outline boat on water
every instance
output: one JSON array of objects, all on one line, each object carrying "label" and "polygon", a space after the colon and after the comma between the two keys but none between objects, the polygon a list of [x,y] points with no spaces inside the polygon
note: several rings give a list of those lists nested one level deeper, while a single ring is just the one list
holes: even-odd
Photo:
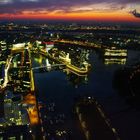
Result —
[{"label": "boat on water", "polygon": [[85,97],[78,99],[75,105],[75,112],[78,117],[78,120],[81,126],[82,130],[84,133],[87,140],[94,140],[92,139],[99,140],[120,140],[120,139],[117,132],[116,132],[115,128],[112,127],[110,122],[108,118],[106,117],[104,112],[102,111],[101,107],[97,101],[92,97],[88,96],[89,97]]}]

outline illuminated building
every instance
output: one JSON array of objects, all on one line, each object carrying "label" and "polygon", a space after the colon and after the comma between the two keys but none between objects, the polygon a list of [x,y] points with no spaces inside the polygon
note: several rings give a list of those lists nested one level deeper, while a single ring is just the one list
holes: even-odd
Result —
[{"label": "illuminated building", "polygon": [[5,65],[1,64],[3,65],[0,65],[0,86],[2,84],[4,79],[5,73],[4,69]]},{"label": "illuminated building", "polygon": [[[27,112],[22,106],[21,102],[22,98],[22,96],[20,96],[20,98],[13,95],[14,94],[10,91],[5,91],[4,104],[4,117],[8,124],[11,125],[13,124],[18,125],[25,125],[29,123]],[[22,111],[23,110],[25,111]]]},{"label": "illuminated building", "polygon": [[47,52],[54,47],[54,43],[52,42],[47,42],[43,41],[42,43],[46,45],[45,46],[46,52]]},{"label": "illuminated building", "polygon": [[71,64],[71,60],[69,56],[69,53],[66,54],[64,51],[61,51],[59,55],[59,59],[66,62],[67,63]]},{"label": "illuminated building", "polygon": [[45,47],[42,45],[42,41],[35,40],[37,41],[34,43],[36,43],[36,47],[41,49],[41,48]]},{"label": "illuminated building", "polygon": [[20,49],[18,50],[24,49],[26,44],[24,43],[19,43],[17,44],[13,44],[12,50],[17,50]]},{"label": "illuminated building", "polygon": [[0,47],[2,51],[6,50],[7,48],[6,42],[4,41],[0,41]]},{"label": "illuminated building", "polygon": [[51,64],[50,64],[48,59],[46,59],[46,68],[49,72],[50,71],[52,67]]},{"label": "illuminated building", "polygon": [[25,138],[30,137],[29,129],[30,131],[29,124],[29,120],[26,108],[21,104],[21,100],[23,100],[21,95],[15,96],[12,91],[7,90],[2,94],[4,94],[3,105],[4,110],[3,117],[0,118],[0,140],[11,139],[16,139],[23,140]]},{"label": "illuminated building", "polygon": [[21,125],[17,126],[11,125],[13,126],[1,127],[0,128],[0,140],[24,140],[31,139],[31,134],[30,134],[28,125]]}]

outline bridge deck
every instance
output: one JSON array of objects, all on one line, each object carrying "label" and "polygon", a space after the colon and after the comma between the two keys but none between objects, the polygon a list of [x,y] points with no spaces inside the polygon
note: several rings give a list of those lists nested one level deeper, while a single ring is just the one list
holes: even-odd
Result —
[{"label": "bridge deck", "polygon": [[67,66],[64,64],[56,64],[49,66],[45,66],[33,67],[32,70],[34,70],[42,68],[47,68],[60,66]]}]

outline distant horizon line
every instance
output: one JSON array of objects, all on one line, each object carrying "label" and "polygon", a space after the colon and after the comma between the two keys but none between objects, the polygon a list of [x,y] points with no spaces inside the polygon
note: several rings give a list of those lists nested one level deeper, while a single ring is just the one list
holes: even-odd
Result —
[{"label": "distant horizon line", "polygon": [[135,25],[139,25],[140,27],[140,22],[136,22],[124,21],[113,21],[105,20],[107,21],[100,20],[102,21],[98,20],[79,20],[73,19],[75,20],[67,19],[38,19],[40,20],[36,19],[0,19],[0,23],[7,22],[22,22],[26,23],[24,22],[30,23],[28,22],[41,23],[47,22],[50,23],[61,23],[59,22],[64,23],[80,23],[93,24],[91,23],[98,24],[124,24]]},{"label": "distant horizon line", "polygon": [[140,23],[140,20],[136,21],[133,21],[133,22],[130,20],[103,20],[89,19],[45,19],[41,18],[43,19],[33,18],[28,19],[30,18],[8,18],[10,19],[6,18],[0,18],[0,22],[7,21],[39,21],[37,22],[42,21],[63,21],[68,22],[72,21],[76,21],[80,22],[78,21],[83,22],[106,22],[104,23],[108,22],[113,23],[117,22],[122,23],[133,23],[131,24],[136,23]]}]

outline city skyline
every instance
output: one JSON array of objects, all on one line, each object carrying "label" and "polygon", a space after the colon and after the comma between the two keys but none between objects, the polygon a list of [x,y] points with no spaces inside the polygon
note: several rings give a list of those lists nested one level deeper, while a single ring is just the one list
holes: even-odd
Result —
[{"label": "city skyline", "polygon": [[1,0],[0,3],[0,18],[1,20],[6,19],[25,19],[56,20],[84,20],[103,21],[107,21],[128,22],[140,22],[140,19],[134,16],[131,12],[132,10],[137,9],[138,13],[140,10],[140,2],[135,2],[132,0],[117,0],[119,1],[111,0],[89,0],[85,1],[83,0],[79,0],[73,1],[75,0],[69,0],[65,1],[63,0],[59,0],[59,2],[55,0],[46,0],[48,1],[42,0]]},{"label": "city skyline", "polygon": [[[135,140],[140,139],[139,133],[140,127],[140,77],[140,23],[136,21],[140,20],[140,12],[137,6],[133,5],[135,10],[127,13],[134,19],[138,19],[133,22],[123,22],[126,20],[119,20],[119,15],[116,10],[117,17],[111,17],[115,11],[109,15],[109,11],[105,13],[114,21],[110,23],[107,17],[102,18],[102,13],[98,16],[94,15],[98,20],[103,19],[107,21],[99,22],[89,21],[87,16],[84,18],[82,17],[86,12],[81,13],[81,18],[85,21],[71,20],[67,17],[68,21],[64,20],[66,15],[63,15],[63,20],[56,20],[60,17],[48,19],[48,15],[38,18],[35,12],[25,18],[22,12],[22,10],[31,10],[35,9],[35,4],[40,4],[42,3],[32,1],[20,2],[18,0],[8,1],[0,1],[8,15],[5,18],[13,20],[0,20],[0,109],[0,140],[10,139],[21,140],[70,140],[103,140]],[[19,9],[22,15],[18,15],[19,11],[15,11]],[[24,9],[24,4],[28,6]],[[11,9],[7,9],[11,4]],[[16,14],[12,14],[14,9]],[[34,15],[34,20],[30,17]],[[17,20],[20,16],[21,20]],[[75,18],[80,17],[75,15]],[[0,11],[2,10],[0,6]]]}]

